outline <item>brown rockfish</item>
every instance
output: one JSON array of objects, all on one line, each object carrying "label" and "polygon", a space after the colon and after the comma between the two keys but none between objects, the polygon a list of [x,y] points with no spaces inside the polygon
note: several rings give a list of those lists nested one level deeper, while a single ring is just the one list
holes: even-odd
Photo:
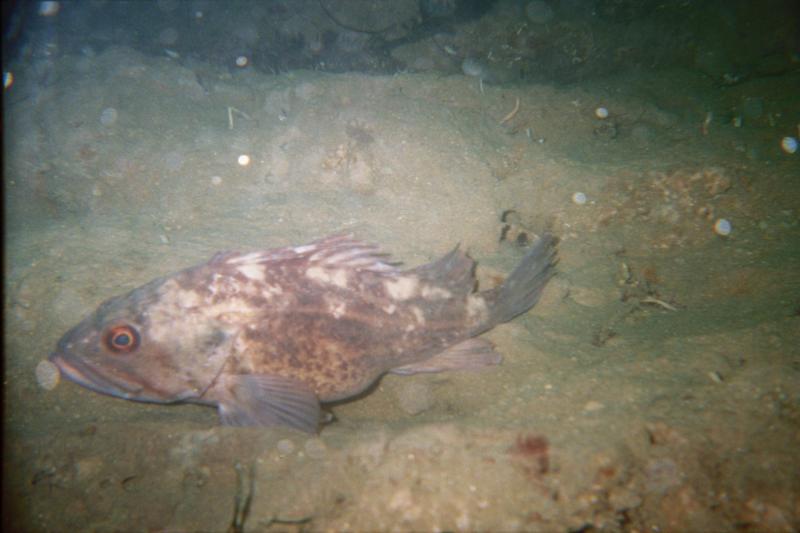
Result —
[{"label": "brown rockfish", "polygon": [[475,262],[457,247],[439,260],[402,271],[374,246],[340,234],[305,245],[247,253],[217,253],[209,262],[155,280],[124,295],[110,299],[62,337],[50,358],[69,379],[94,391],[136,401],[165,403],[192,402],[216,406],[223,424],[253,426],[285,425],[313,433],[320,422],[320,402],[331,402],[358,395],[385,373],[408,374],[483,367],[501,362],[490,341],[474,337],[532,308],[555,269],[555,239],[547,234],[539,239],[501,286],[478,293],[474,274]]}]

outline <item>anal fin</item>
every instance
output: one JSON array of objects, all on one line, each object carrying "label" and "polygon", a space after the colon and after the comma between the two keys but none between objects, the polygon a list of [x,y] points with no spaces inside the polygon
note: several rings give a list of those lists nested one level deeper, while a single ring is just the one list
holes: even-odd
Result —
[{"label": "anal fin", "polygon": [[307,386],[295,380],[273,375],[249,374],[251,375],[228,375],[220,382],[218,409],[222,424],[236,426],[288,426],[310,433],[315,433],[318,428],[320,413],[319,401],[314,392]]},{"label": "anal fin", "polygon": [[502,361],[502,356],[495,351],[492,343],[484,339],[478,338],[471,338],[448,348],[444,351],[426,360],[394,368],[390,372],[395,374],[406,375],[421,373],[433,373],[454,370],[474,370],[498,364]]}]

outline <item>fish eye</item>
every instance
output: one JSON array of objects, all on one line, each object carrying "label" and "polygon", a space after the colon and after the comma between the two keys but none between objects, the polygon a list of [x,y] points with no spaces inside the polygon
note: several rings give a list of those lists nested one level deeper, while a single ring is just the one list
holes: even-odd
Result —
[{"label": "fish eye", "polygon": [[104,342],[107,348],[116,353],[129,353],[138,348],[140,339],[138,332],[135,328],[129,325],[117,325],[108,330],[104,338]]}]

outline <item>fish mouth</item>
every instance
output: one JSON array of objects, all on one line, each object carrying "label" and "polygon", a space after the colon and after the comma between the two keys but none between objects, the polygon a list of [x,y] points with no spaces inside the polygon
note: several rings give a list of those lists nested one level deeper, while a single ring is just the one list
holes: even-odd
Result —
[{"label": "fish mouth", "polygon": [[65,377],[78,384],[96,392],[117,397],[134,400],[138,398],[144,388],[140,385],[129,384],[111,380],[81,359],[67,354],[55,352],[49,356],[49,360],[56,365]]}]

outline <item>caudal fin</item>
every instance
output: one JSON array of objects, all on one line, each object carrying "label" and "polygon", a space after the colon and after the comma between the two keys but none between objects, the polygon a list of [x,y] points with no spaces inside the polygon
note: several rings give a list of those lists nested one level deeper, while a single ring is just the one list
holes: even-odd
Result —
[{"label": "caudal fin", "polygon": [[546,284],[555,272],[557,239],[547,232],[540,237],[515,269],[500,287],[484,293],[486,298],[490,303],[490,327],[500,323],[506,322],[530,309],[537,303]]}]

